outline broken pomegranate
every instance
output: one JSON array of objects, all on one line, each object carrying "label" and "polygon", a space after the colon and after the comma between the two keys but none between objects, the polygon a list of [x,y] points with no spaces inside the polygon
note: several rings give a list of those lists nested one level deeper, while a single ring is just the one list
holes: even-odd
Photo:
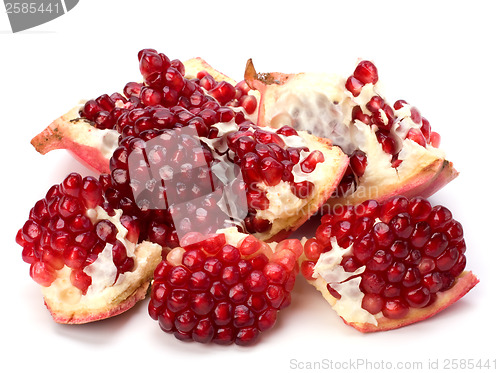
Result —
[{"label": "broken pomegranate", "polygon": [[429,201],[420,197],[410,199],[397,195],[382,203],[370,199],[358,205],[338,206],[334,214],[324,215],[314,237],[305,241],[300,270],[307,280],[317,288],[347,324],[362,332],[371,332],[397,328],[426,319],[441,311],[462,297],[478,283],[476,276],[466,270],[465,244],[462,225],[452,217],[452,213],[445,207],[439,205],[432,207]]},{"label": "broken pomegranate", "polygon": [[17,243],[23,247],[22,256],[23,260],[30,265],[30,275],[42,288],[45,303],[57,323],[79,324],[104,319],[124,312],[145,297],[155,268],[161,259],[161,246],[145,241],[138,243],[139,229],[137,217],[125,214],[120,210],[112,210],[103,195],[102,183],[92,177],[83,177],[76,173],[72,173],[65,178],[63,182],[50,188],[45,197],[37,202],[31,210],[28,219],[16,236]]},{"label": "broken pomegranate", "polygon": [[227,228],[207,237],[193,233],[183,241],[183,246],[171,250],[166,259],[160,263],[155,271],[149,306],[150,316],[159,323],[160,328],[167,333],[173,333],[175,337],[181,340],[192,340],[203,343],[250,345],[255,343],[260,334],[274,326],[278,312],[289,305],[291,301],[290,293],[293,288],[298,270],[297,259],[302,253],[302,245],[297,239],[291,239],[269,245],[249,235],[240,233],[234,228]]},{"label": "broken pomegranate", "polygon": [[257,74],[251,60],[248,60],[245,76],[247,84],[261,93],[257,124],[277,128],[286,125],[311,132],[318,136],[330,139],[350,156],[350,166],[329,202],[330,206],[359,203],[367,199],[375,199],[382,201],[394,195],[404,195],[410,198],[416,196],[430,196],[458,175],[450,162],[446,160],[444,152],[439,147],[439,135],[432,131],[428,120],[422,116],[417,108],[403,100],[398,100],[392,105],[382,96],[377,68],[371,61],[360,61],[353,74],[346,79],[340,75],[313,73],[287,74],[279,73]]},{"label": "broken pomegranate", "polygon": [[[259,92],[251,92],[245,82],[238,83],[213,68],[201,58],[194,58],[183,63],[178,60],[170,60],[167,56],[152,49],[146,49],[139,52],[139,66],[144,82],[128,82],[121,93],[104,94],[94,99],[81,103],[53,122],[44,130],[32,139],[31,143],[37,151],[43,154],[56,149],[66,149],[85,165],[99,173],[109,173],[109,159],[118,145],[118,138],[125,130],[125,136],[131,131],[140,131],[152,128],[171,128],[178,124],[186,125],[190,121],[196,123],[201,135],[206,135],[209,127],[222,119],[234,118],[239,124],[247,119],[255,120]],[[172,117],[144,115],[144,110],[160,107],[183,109],[179,116]]]}]

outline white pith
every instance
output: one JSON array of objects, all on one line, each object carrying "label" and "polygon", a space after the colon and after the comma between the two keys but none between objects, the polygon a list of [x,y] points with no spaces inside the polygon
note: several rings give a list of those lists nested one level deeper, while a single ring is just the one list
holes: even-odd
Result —
[{"label": "white pith", "polygon": [[[313,277],[315,278],[314,285],[323,295],[328,300],[332,307],[346,322],[367,323],[378,325],[377,316],[370,313],[361,307],[362,301],[365,294],[360,291],[361,274],[365,271],[366,267],[362,266],[353,272],[346,272],[341,264],[343,258],[352,254],[352,245],[345,249],[339,246],[334,236],[331,240],[332,249],[326,252],[321,254],[317,262],[314,267]],[[337,299],[331,295],[326,286],[329,285],[340,294],[341,298]]]},{"label": "white pith", "polygon": [[83,269],[84,272],[92,277],[92,283],[84,296],[79,288],[72,286],[70,279],[71,269],[66,266],[57,271],[57,279],[48,287],[42,287],[42,293],[49,307],[54,314],[62,314],[69,318],[73,315],[90,315],[94,313],[97,315],[102,311],[117,305],[129,296],[140,286],[152,276],[152,272],[161,259],[162,246],[146,241],[136,245],[125,238],[128,232],[126,228],[120,223],[121,210],[115,210],[116,216],[110,216],[100,207],[87,210],[87,216],[95,223],[104,219],[111,221],[118,228],[117,239],[123,243],[127,250],[127,255],[134,258],[135,264],[133,271],[123,273],[116,278],[117,269],[113,262],[112,255],[112,245],[107,244],[94,262]]}]

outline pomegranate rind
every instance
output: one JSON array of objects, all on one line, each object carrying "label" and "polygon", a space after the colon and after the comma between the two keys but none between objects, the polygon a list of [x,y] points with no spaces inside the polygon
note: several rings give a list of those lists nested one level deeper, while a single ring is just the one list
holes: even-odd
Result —
[{"label": "pomegranate rind", "polygon": [[453,163],[441,158],[431,158],[423,165],[416,167],[409,173],[398,173],[398,177],[397,182],[383,181],[375,185],[365,185],[346,197],[336,197],[334,194],[326,203],[333,208],[337,206],[350,205],[356,205],[368,199],[375,199],[381,203],[396,195],[402,195],[408,198],[419,196],[424,198],[428,198],[446,185],[458,176],[459,172],[454,168]]},{"label": "pomegranate rind", "polygon": [[331,141],[327,139],[317,137],[306,132],[298,131],[299,135],[305,140],[306,144],[310,151],[319,150],[324,154],[325,160],[324,164],[320,163],[315,167],[323,167],[324,169],[321,180],[315,185],[315,189],[308,201],[301,209],[292,215],[284,215],[272,221],[272,225],[271,230],[263,233],[255,233],[254,236],[266,242],[281,241],[287,237],[301,226],[312,217],[329,198],[340,182],[349,164],[349,160],[339,147],[331,145]]},{"label": "pomegranate rind", "polygon": [[464,271],[456,280],[455,284],[448,291],[436,293],[438,299],[431,305],[424,308],[411,308],[407,316],[402,319],[389,319],[385,317],[377,318],[378,326],[367,323],[349,323],[344,320],[345,323],[364,333],[380,331],[385,331],[403,327],[414,323],[422,321],[431,317],[447,308],[467,294],[473,287],[479,283],[479,279],[470,271]]},{"label": "pomegranate rind", "polygon": [[271,105],[279,96],[280,92],[279,87],[287,83],[290,79],[294,78],[297,74],[289,74],[277,72],[259,73],[255,70],[252,59],[248,59],[245,69],[244,76],[246,82],[250,88],[260,93],[261,99],[258,106],[257,124],[262,125],[269,125],[271,118],[266,117],[266,106]]},{"label": "pomegranate rind", "polygon": [[183,62],[185,69],[185,74],[186,78],[196,78],[198,73],[204,71],[211,75],[217,82],[224,81],[234,85],[238,83],[233,79],[212,67],[211,65],[202,58],[196,57]]},{"label": "pomegranate rind", "polygon": [[[446,291],[437,293],[435,302],[429,306],[424,308],[411,308],[408,314],[403,319],[390,319],[383,316],[377,316],[377,325],[369,323],[359,323],[346,321],[342,315],[339,315],[346,325],[350,326],[361,332],[366,333],[381,331],[386,331],[399,328],[425,320],[433,316],[447,308],[456,302],[464,296],[475,286],[479,283],[479,279],[470,271],[465,271],[457,277],[453,286]],[[327,282],[320,277],[314,280],[307,280],[307,282],[315,287],[332,307],[337,303],[337,299],[331,295],[327,288]]]},{"label": "pomegranate rind", "polygon": [[160,263],[162,250],[161,246],[144,240],[135,248],[136,268],[131,272],[126,273],[122,281],[110,287],[105,288],[100,294],[81,295],[81,292],[70,283],[68,268],[63,268],[59,273],[59,277],[50,287],[42,287],[42,292],[45,304],[52,316],[55,322],[65,324],[82,324],[105,319],[118,315],[132,308],[136,303],[145,298],[151,282],[155,268]]},{"label": "pomegranate rind", "polygon": [[66,149],[78,160],[85,166],[99,173],[110,173],[109,161],[117,145],[119,133],[113,130],[101,130],[96,128],[88,121],[79,117],[79,111],[82,105],[77,105],[60,117],[55,120],[46,128],[32,139],[31,143],[39,153],[43,155],[53,150],[60,149]]}]

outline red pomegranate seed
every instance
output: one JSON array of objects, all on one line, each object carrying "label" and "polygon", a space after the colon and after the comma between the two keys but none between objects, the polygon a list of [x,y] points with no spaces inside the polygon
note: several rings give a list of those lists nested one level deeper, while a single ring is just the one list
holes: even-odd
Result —
[{"label": "red pomegranate seed", "polygon": [[362,82],[353,76],[350,76],[347,80],[345,86],[348,91],[352,93],[354,97],[360,96],[359,95],[364,85],[363,82]]},{"label": "red pomegranate seed", "polygon": [[437,133],[435,132],[431,132],[430,137],[430,143],[434,148],[438,148],[440,144],[441,140],[441,136]]},{"label": "red pomegranate seed", "polygon": [[397,110],[401,109],[404,105],[408,105],[408,104],[405,100],[399,99],[401,100],[397,100],[394,104],[393,107],[396,111]]},{"label": "red pomegranate seed", "polygon": [[376,132],[376,136],[379,143],[381,144],[382,148],[386,153],[391,154],[396,154],[396,145],[394,140],[390,135],[390,134],[380,130]]},{"label": "red pomegranate seed", "polygon": [[411,140],[424,147],[426,146],[426,141],[424,136],[420,130],[415,128],[411,128],[408,132],[406,138]]},{"label": "red pomegranate seed", "polygon": [[125,96],[128,98],[133,97],[131,96],[139,97],[140,92],[143,86],[142,84],[135,82],[130,82],[126,84],[123,90]]},{"label": "red pomegranate seed", "polygon": [[351,114],[352,121],[358,120],[368,125],[372,124],[371,123],[371,118],[368,114],[364,114],[360,106],[355,106],[352,111],[352,116]]},{"label": "red pomegranate seed", "polygon": [[378,80],[378,72],[376,67],[371,61],[363,60],[357,66],[354,71],[353,76],[360,81],[365,84],[371,83],[376,84]]},{"label": "red pomegranate seed", "polygon": [[297,131],[293,128],[289,126],[284,126],[282,127],[276,131],[276,133],[285,136],[296,136],[298,135]]},{"label": "red pomegranate seed", "polygon": [[321,163],[325,161],[325,160],[324,156],[322,152],[318,150],[315,150],[309,154],[301,163],[300,166],[301,166],[301,170],[306,173],[310,173],[314,171],[318,163]]},{"label": "red pomegranate seed", "polygon": [[379,96],[373,96],[368,102],[366,105],[366,107],[372,114],[376,113],[384,107],[385,103],[385,101]]},{"label": "red pomegranate seed", "polygon": [[352,170],[356,175],[358,177],[359,177],[363,176],[366,169],[367,163],[367,159],[366,154],[362,151],[360,150],[356,150],[351,154],[350,159],[350,166]]},{"label": "red pomegranate seed", "polygon": [[308,198],[312,193],[314,189],[314,185],[312,182],[305,180],[305,181],[294,183],[291,185],[291,189],[294,195],[299,198],[304,199]]},{"label": "red pomegranate seed", "polygon": [[230,84],[230,83],[223,81],[222,81],[218,83],[209,91],[209,94],[213,96],[221,105],[225,105],[228,102],[234,99],[235,93],[235,87]]},{"label": "red pomegranate seed", "polygon": [[422,117],[420,113],[417,108],[413,107],[410,110],[410,117],[413,122],[417,124],[420,124],[422,121]]}]

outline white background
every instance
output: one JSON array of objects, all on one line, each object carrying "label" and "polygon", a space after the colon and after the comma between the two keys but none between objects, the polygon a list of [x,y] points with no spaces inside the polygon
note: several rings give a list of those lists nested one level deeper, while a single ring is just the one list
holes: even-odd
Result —
[{"label": "white background", "polygon": [[[83,0],[65,16],[25,32],[12,34],[3,8],[0,14],[0,92],[1,210],[2,256],[0,261],[1,307],[1,366],[42,371],[159,371],[214,372],[219,369],[243,372],[282,372],[299,370],[295,363],[320,362],[324,359],[346,364],[365,359],[381,368],[400,362],[421,362],[425,372],[429,362],[438,359],[442,369],[447,359],[495,359],[500,370],[497,337],[499,333],[498,310],[499,237],[498,166],[500,83],[498,48],[500,29],[495,2],[390,2],[309,1],[299,2],[257,1],[238,2],[164,1],[113,1]],[[29,266],[21,261],[21,249],[14,241],[16,231],[25,222],[30,208],[52,184],[60,182],[69,171],[89,173],[62,150],[41,157],[30,145],[30,139],[79,100],[117,91],[128,81],[140,79],[136,53],[145,46],[155,48],[172,58],[187,59],[198,55],[237,80],[241,80],[246,60],[252,57],[258,71],[330,71],[350,75],[358,58],[374,59],[390,102],[402,98],[417,106],[442,136],[442,146],[462,175],[432,197],[432,202],[447,205],[464,227],[468,251],[468,265],[482,280],[464,299],[430,320],[394,331],[364,335],[344,325],[316,291],[299,278],[293,296],[292,306],[281,313],[276,328],[266,333],[256,346],[248,348],[183,343],[162,332],[147,314],[147,301],[119,317],[89,325],[69,326],[55,324],[44,307],[39,289],[28,275]],[[347,365],[337,371],[363,371],[362,366],[355,370]]]}]

